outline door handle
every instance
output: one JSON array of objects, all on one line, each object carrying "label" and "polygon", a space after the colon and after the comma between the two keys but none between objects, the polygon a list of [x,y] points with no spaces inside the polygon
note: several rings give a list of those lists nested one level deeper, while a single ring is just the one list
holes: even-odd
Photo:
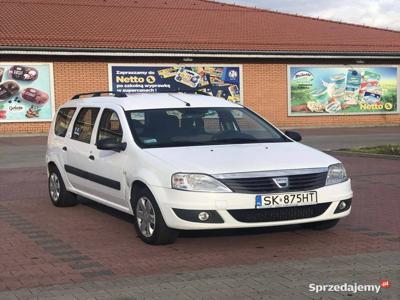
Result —
[{"label": "door handle", "polygon": [[67,151],[67,147],[65,146],[63,147],[62,148],[63,151]]},{"label": "door handle", "polygon": [[91,160],[95,160],[95,157],[92,155],[90,155],[89,158]]}]

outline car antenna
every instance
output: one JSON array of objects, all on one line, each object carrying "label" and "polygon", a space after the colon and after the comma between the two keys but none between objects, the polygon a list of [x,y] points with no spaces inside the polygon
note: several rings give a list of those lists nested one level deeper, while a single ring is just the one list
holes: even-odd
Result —
[{"label": "car antenna", "polygon": [[190,103],[183,100],[170,93],[169,95],[174,98],[184,103],[185,103],[186,106],[191,106]]}]

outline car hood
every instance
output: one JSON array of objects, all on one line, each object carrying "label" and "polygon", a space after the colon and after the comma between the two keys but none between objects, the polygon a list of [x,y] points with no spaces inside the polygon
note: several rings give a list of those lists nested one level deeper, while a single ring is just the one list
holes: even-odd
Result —
[{"label": "car hood", "polygon": [[332,164],[340,162],[338,160],[324,153],[297,142],[286,142],[282,143],[239,144],[229,145],[196,146],[184,147],[152,148],[145,151],[170,165],[174,172],[184,172],[214,174],[277,170],[327,167]]}]

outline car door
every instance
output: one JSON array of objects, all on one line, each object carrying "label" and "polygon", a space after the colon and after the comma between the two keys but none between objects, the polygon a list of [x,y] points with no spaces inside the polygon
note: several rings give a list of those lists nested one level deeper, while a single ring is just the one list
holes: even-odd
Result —
[{"label": "car door", "polygon": [[[92,174],[94,174],[96,187],[95,194],[106,201],[111,202],[112,204],[128,208],[129,191],[126,190],[125,169],[128,160],[127,151],[100,150],[95,146],[92,150],[93,162],[88,170]],[[95,145],[99,141],[105,139],[113,139],[118,143],[124,143],[125,135],[129,134],[128,128],[124,128],[123,124],[127,126],[126,119],[123,109],[119,106],[108,105],[101,113],[97,128]]]},{"label": "car door", "polygon": [[56,162],[59,168],[60,172],[64,175],[63,171],[64,169],[65,162],[67,159],[66,155],[67,145],[68,144],[71,130],[70,127],[76,111],[76,107],[64,107],[59,110],[56,118],[54,124],[54,128],[50,129],[53,130],[49,133],[47,154],[51,156],[53,161]]},{"label": "car door", "polygon": [[70,138],[63,149],[65,153],[64,166],[69,181],[73,188],[81,192],[94,195],[97,187],[87,172],[91,169],[94,162],[93,152],[95,136],[93,133],[99,113],[100,109],[99,107],[81,107],[74,121]]}]

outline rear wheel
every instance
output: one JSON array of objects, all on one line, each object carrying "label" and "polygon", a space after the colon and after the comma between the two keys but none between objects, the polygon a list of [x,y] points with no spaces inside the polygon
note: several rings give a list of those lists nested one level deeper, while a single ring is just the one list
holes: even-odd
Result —
[{"label": "rear wheel", "polygon": [[179,232],[176,230],[170,228],[166,225],[160,210],[151,192],[146,188],[143,187],[133,194],[133,207],[135,220],[134,224],[139,237],[146,243],[154,245],[169,244],[174,242],[178,236]]},{"label": "rear wheel", "polygon": [[77,200],[76,195],[66,190],[65,186],[59,171],[54,165],[49,168],[49,173],[48,184],[50,199],[53,204],[57,207],[67,207],[74,206],[78,203]]},{"label": "rear wheel", "polygon": [[304,224],[304,227],[310,228],[314,230],[326,230],[334,227],[338,224],[339,220],[340,219],[332,219],[334,220],[329,220],[317,222],[310,223]]}]

